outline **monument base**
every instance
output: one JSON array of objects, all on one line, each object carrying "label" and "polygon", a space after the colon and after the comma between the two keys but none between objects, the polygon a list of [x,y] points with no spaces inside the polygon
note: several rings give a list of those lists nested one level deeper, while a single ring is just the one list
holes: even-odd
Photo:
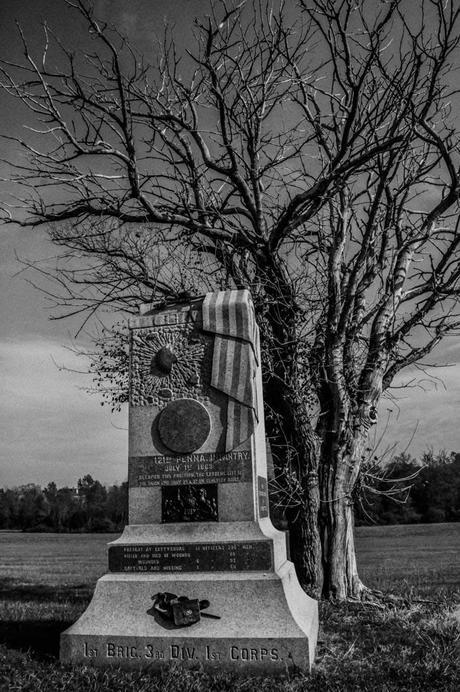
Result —
[{"label": "monument base", "polygon": [[[293,564],[287,561],[277,572],[241,572],[161,574],[108,574],[98,580],[92,602],[79,620],[61,635],[61,660],[65,662],[132,668],[149,667],[155,669],[173,663],[199,668],[238,671],[245,675],[286,671],[295,668],[309,670],[313,661],[318,627],[317,602],[306,595],[299,585]],[[206,612],[219,618],[204,617],[204,611],[197,623],[180,627],[163,619],[153,607],[152,597],[160,593],[172,593],[192,599],[207,600],[210,605]]]}]

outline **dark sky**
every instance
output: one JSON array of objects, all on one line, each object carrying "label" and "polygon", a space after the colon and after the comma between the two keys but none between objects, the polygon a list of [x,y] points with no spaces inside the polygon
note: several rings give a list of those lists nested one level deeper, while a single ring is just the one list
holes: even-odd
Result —
[{"label": "dark sky", "polygon": [[[95,396],[89,397],[82,389],[87,382],[83,375],[57,369],[56,362],[72,370],[84,370],[85,364],[66,348],[75,345],[73,337],[77,329],[75,321],[49,321],[49,307],[45,298],[28,284],[15,255],[37,260],[54,255],[43,231],[3,225],[0,232],[0,366],[1,370],[0,409],[2,424],[0,447],[0,487],[28,482],[72,484],[86,472],[107,483],[124,480],[127,468],[127,449],[126,412],[112,417]],[[409,451],[417,455],[430,445],[435,449],[460,450],[460,427],[457,421],[460,404],[460,351],[458,339],[450,339],[438,352],[436,360],[453,364],[436,371],[437,381],[422,376],[421,386],[404,391],[397,389],[398,405],[384,401],[380,419],[386,419],[387,409],[392,408],[391,423],[380,445],[380,451],[396,442],[401,450],[410,442]],[[190,39],[194,15],[206,13],[210,0],[98,0],[95,5],[98,16],[116,25],[141,52],[150,53],[153,35],[162,33],[165,20],[175,22],[178,41],[181,45]],[[21,59],[21,46],[14,20],[20,21],[32,51],[38,56],[43,45],[42,23],[44,19],[69,47],[84,47],[88,40],[81,18],[61,0],[2,0],[0,4],[0,53],[3,58],[14,60]],[[0,119],[2,131],[10,136],[21,136],[24,124],[32,124],[30,116],[2,93],[0,103]],[[2,157],[17,160],[19,152],[13,143],[2,142]],[[0,198],[6,200],[11,189],[6,182],[0,182]],[[9,171],[3,163],[0,167],[0,177],[6,177]],[[404,376],[406,380],[417,375],[413,372]]]}]

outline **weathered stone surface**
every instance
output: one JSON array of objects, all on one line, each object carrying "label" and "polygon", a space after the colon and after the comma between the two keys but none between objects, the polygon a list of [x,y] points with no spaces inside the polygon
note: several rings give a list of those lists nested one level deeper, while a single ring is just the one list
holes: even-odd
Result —
[{"label": "weathered stone surface", "polygon": [[[172,579],[170,575],[109,575],[99,580],[92,603],[79,621],[62,636],[61,659],[67,661],[134,668],[148,665],[154,668],[177,662],[192,666],[216,667],[220,670],[234,670],[246,675],[263,673],[285,673],[286,669],[297,667],[308,669],[313,659],[317,622],[316,603],[310,598],[303,608],[293,603],[298,595],[304,601],[305,593],[298,594],[292,587],[296,580],[291,568],[281,579],[273,573],[241,574],[207,574],[185,575]],[[152,609],[152,597],[159,591],[180,594],[192,598],[209,600],[209,612],[220,616],[219,620],[201,618],[198,622],[187,627],[166,627],[155,619]],[[292,618],[292,610],[297,610],[297,619]]]},{"label": "weathered stone surface", "polygon": [[[217,484],[217,499],[219,522],[231,522],[255,520],[254,493],[252,482],[228,482]],[[162,488],[158,485],[156,486],[136,487],[130,488],[129,509],[129,518],[130,524],[155,524],[155,535],[157,531],[156,524],[162,522]],[[181,482],[186,483],[186,478]]]}]

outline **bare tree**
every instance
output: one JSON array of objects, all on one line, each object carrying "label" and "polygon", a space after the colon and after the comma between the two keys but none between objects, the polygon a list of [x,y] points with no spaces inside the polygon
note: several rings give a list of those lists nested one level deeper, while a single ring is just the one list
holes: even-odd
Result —
[{"label": "bare tree", "polygon": [[[261,326],[267,426],[275,460],[277,498],[284,507],[290,528],[291,551],[302,584],[311,593],[340,599],[360,596],[364,589],[357,572],[353,536],[353,500],[366,460],[369,430],[376,420],[379,400],[401,369],[422,360],[444,336],[459,326],[457,307],[460,285],[458,201],[459,193],[458,133],[450,116],[455,95],[450,78],[458,42],[458,10],[443,0],[420,0],[415,18],[408,14],[409,4],[401,1],[309,0],[273,8],[266,2],[216,5],[206,21],[197,21],[194,47],[181,52],[168,32],[158,46],[156,63],[150,66],[114,31],[97,20],[87,4],[68,0],[67,5],[84,17],[95,40],[95,52],[70,53],[45,27],[45,50],[39,60],[32,56],[23,37],[25,64],[4,63],[3,88],[28,106],[38,124],[28,139],[18,140],[29,156],[26,163],[15,166],[11,177],[27,191],[19,204],[29,211],[19,222],[25,225],[49,224],[51,239],[62,248],[62,261],[53,273],[58,283],[56,302],[71,312],[93,313],[101,304],[131,312],[140,300],[174,300],[183,292],[230,286],[251,288]],[[99,371],[116,371],[117,349],[107,349]]]}]

